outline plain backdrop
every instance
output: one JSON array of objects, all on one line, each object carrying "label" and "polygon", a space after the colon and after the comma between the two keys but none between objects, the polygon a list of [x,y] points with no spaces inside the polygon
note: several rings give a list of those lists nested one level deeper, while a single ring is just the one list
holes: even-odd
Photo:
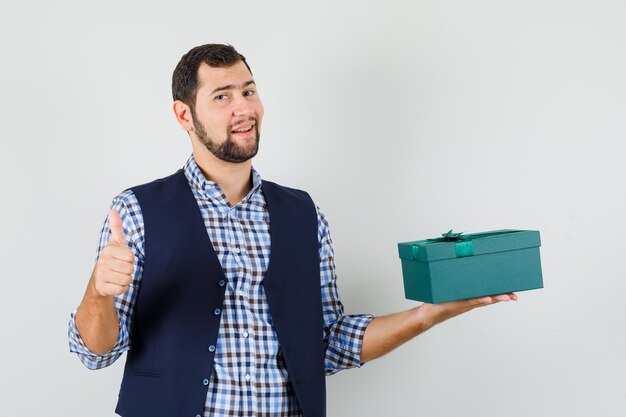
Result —
[{"label": "plain backdrop", "polygon": [[328,416],[533,417],[626,416],[625,218],[626,94],[626,4],[623,0],[567,1],[460,0],[267,2],[157,1],[97,2],[25,0],[0,5],[0,117],[2,202],[0,254],[2,266],[0,416],[113,416],[124,359],[101,371],[88,371],[68,349],[67,324],[71,310],[79,304],[94,262],[98,234],[112,198],[127,187],[168,175],[183,165],[191,150],[189,140],[174,120],[171,108],[170,76],[180,57],[196,44],[228,41],[248,58],[266,109],[259,155],[252,162],[264,178],[308,191],[329,219],[335,243],[340,292],[348,313],[370,312],[379,316],[418,305],[404,298],[397,242],[434,237],[450,229],[471,232],[508,228],[541,230],[545,289],[520,293],[518,302],[487,307],[442,324],[381,359],[327,379]]}]

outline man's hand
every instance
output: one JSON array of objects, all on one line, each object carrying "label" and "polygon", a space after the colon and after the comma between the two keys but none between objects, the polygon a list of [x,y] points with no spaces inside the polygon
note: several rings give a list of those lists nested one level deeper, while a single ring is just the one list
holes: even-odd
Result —
[{"label": "man's hand", "polygon": [[418,308],[421,318],[428,328],[456,316],[467,312],[476,308],[494,304],[500,302],[513,301],[517,301],[517,295],[512,292],[507,294],[503,294],[463,300],[449,302],[437,304],[431,304],[425,303]]},{"label": "man's hand", "polygon": [[105,297],[119,295],[125,292],[132,282],[132,276],[134,269],[134,255],[127,245],[121,218],[116,210],[111,209],[109,213],[109,223],[111,231],[111,236],[109,241],[106,246],[102,250],[93,272],[91,280],[94,288],[98,295]]},{"label": "man's hand", "polygon": [[379,357],[393,350],[404,343],[437,324],[476,308],[493,304],[504,301],[518,300],[515,293],[504,294],[437,304],[423,304],[418,307],[402,312],[374,318],[367,327],[364,336],[360,359],[362,363]]}]

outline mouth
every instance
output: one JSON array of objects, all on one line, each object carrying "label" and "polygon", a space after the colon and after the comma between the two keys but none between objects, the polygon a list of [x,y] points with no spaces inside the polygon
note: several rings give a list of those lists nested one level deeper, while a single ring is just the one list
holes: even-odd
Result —
[{"label": "mouth", "polygon": [[253,122],[246,122],[244,123],[239,125],[234,129],[230,130],[230,133],[236,137],[246,137],[251,135],[254,131],[255,127],[255,123]]}]

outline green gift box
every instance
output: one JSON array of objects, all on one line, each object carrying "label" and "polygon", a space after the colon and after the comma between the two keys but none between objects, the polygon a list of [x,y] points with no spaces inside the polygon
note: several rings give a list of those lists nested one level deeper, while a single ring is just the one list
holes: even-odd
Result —
[{"label": "green gift box", "polygon": [[437,303],[542,288],[543,284],[539,250],[540,244],[540,236],[538,231],[524,230],[500,230],[466,235],[450,231],[441,238],[399,243],[398,248],[402,266],[405,294],[406,298],[429,303]]}]

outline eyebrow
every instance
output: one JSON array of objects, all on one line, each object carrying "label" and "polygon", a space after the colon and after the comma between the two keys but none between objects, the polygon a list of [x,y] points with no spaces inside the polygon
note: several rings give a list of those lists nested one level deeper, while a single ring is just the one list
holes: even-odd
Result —
[{"label": "eyebrow", "polygon": [[238,89],[242,89],[252,84],[255,84],[254,80],[249,80],[244,83],[239,87],[235,85],[231,84],[224,86],[218,87],[211,92],[211,95],[219,91],[230,90],[238,88]]}]

